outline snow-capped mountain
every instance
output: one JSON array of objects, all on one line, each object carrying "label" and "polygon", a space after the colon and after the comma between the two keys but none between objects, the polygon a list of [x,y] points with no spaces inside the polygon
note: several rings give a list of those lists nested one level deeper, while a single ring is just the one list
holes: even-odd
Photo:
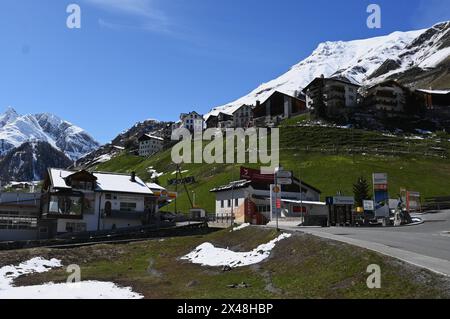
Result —
[{"label": "snow-capped mountain", "polygon": [[48,167],[65,168],[69,166],[72,162],[64,153],[54,148],[53,146],[46,142],[26,142],[18,147],[11,150],[0,162],[0,179],[3,183],[13,181],[37,181],[42,180]]},{"label": "snow-capped mountain", "polygon": [[[367,85],[381,81],[388,78],[395,78],[401,80],[404,84],[421,85],[430,85],[437,74],[432,79],[417,83],[415,79],[420,75],[425,77],[430,70],[434,70],[444,63],[449,63],[450,49],[450,22],[443,22],[428,29],[405,32],[397,32],[384,36],[367,39],[344,42],[342,41],[321,43],[309,57],[292,67],[288,72],[273,80],[263,84],[247,95],[229,104],[215,108],[205,116],[216,115],[220,112],[230,113],[244,104],[253,105],[258,101],[264,102],[275,90],[291,95],[295,95],[301,92],[313,79],[322,75],[326,77],[344,77],[357,84]],[[448,68],[444,68],[444,76],[449,79]]]},{"label": "snow-capped mountain", "polygon": [[13,108],[9,107],[4,113],[0,115],[0,155],[4,156],[14,148],[20,147],[23,143],[35,141],[45,142],[49,144],[57,150],[62,152],[72,160],[76,160],[86,154],[91,152],[99,147],[99,143],[92,138],[87,132],[80,128],[51,114],[46,113],[40,114],[19,115]]}]

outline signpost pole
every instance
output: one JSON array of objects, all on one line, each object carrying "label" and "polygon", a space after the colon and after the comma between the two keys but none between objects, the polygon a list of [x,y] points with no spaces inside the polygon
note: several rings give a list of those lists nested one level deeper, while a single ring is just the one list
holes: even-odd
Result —
[{"label": "signpost pole", "polygon": [[[278,233],[280,231],[279,227],[278,212],[278,197],[277,192],[274,193],[275,197],[275,204],[276,222],[276,227]],[[277,177],[278,171],[275,171],[274,177],[275,185],[274,187],[277,189]]]}]

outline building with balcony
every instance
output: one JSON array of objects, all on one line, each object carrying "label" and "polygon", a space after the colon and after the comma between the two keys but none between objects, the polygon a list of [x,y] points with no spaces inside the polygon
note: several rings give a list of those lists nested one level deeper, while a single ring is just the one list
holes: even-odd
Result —
[{"label": "building with balcony", "polygon": [[242,105],[239,107],[233,107],[222,109],[219,113],[211,114],[206,117],[206,122],[207,128],[220,128],[224,129],[229,128],[248,128],[253,126],[253,110],[251,105]]},{"label": "building with balcony", "polygon": [[367,89],[364,95],[364,105],[370,109],[380,112],[384,113],[388,116],[393,116],[400,113],[404,113],[408,95],[410,93],[409,89],[405,87],[397,82],[393,80],[389,80],[375,85]]},{"label": "building with balcony", "polygon": [[52,220],[55,224],[55,234],[118,229],[144,225],[148,224],[158,211],[158,199],[144,182],[134,173],[130,174],[119,174],[99,172],[77,171],[50,168],[44,181],[40,209],[42,220]]},{"label": "building with balcony", "polygon": [[313,81],[304,88],[303,92],[306,96],[306,106],[323,116],[333,117],[338,116],[345,112],[348,108],[352,108],[358,106],[358,90],[360,86],[349,81],[343,78],[326,78],[322,76],[313,80]]}]

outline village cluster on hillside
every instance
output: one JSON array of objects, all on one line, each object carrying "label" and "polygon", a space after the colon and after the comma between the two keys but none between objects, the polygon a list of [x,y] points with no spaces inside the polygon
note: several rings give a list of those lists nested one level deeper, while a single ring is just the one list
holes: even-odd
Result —
[{"label": "village cluster on hillside", "polygon": [[191,131],[209,128],[221,128],[276,127],[284,120],[310,112],[316,120],[327,120],[339,124],[350,124],[355,127],[369,129],[383,129],[390,119],[394,119],[398,126],[397,131],[401,131],[403,120],[416,118],[423,125],[422,129],[446,130],[450,129],[450,90],[444,90],[410,89],[393,80],[386,81],[369,87],[364,87],[351,82],[344,78],[329,78],[322,77],[314,79],[302,92],[292,96],[275,90],[265,101],[257,101],[255,105],[246,105],[217,109],[204,116],[195,111],[181,114],[178,122],[170,125],[156,134],[145,134],[139,138],[139,156],[150,156],[161,151],[170,140],[172,131],[177,128],[185,128]]}]

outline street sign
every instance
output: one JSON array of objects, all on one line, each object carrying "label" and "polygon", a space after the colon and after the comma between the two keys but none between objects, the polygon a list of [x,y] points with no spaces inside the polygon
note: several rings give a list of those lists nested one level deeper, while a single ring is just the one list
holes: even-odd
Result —
[{"label": "street sign", "polygon": [[334,197],[333,198],[333,205],[354,205],[355,201],[354,197],[346,196],[336,196]]},{"label": "street sign", "polygon": [[363,202],[364,210],[367,211],[374,211],[374,202],[371,200],[364,200]]},{"label": "street sign", "polygon": [[291,179],[293,175],[294,174],[290,171],[278,171],[276,175],[277,175],[277,178],[281,179],[285,178],[283,179]]},{"label": "street sign", "polygon": [[388,175],[385,173],[374,173],[373,176],[373,184],[376,185],[387,185],[388,183]]},{"label": "street sign", "polygon": [[277,178],[277,183],[280,185],[291,185],[292,183],[292,179],[290,178]]}]

